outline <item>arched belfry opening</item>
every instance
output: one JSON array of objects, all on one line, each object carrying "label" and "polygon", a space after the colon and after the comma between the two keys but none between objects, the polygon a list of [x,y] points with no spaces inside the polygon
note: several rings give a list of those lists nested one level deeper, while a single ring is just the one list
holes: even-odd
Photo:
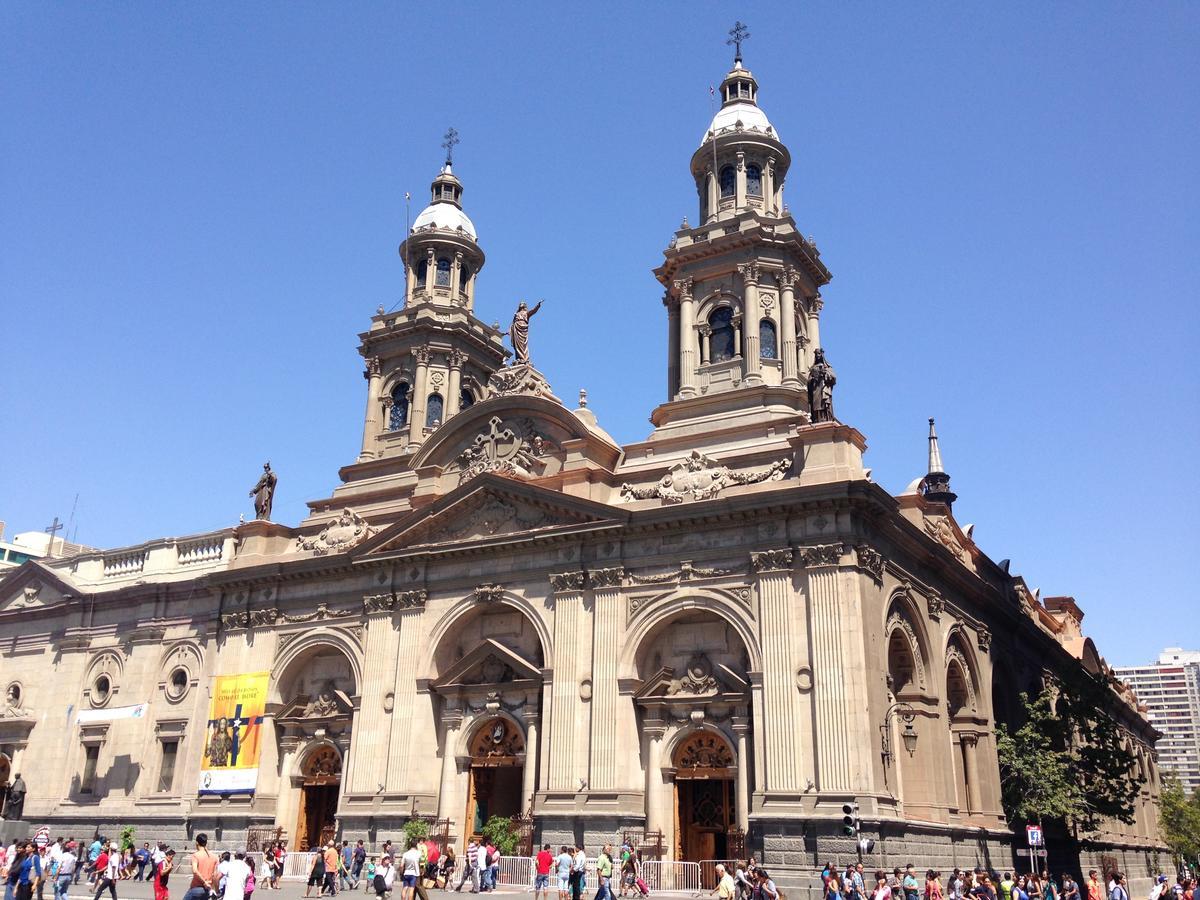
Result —
[{"label": "arched belfry opening", "polygon": [[749,786],[752,782],[750,654],[734,621],[708,608],[697,606],[684,608],[654,624],[638,646],[634,661],[640,684],[634,693],[642,742],[641,752],[646,774],[645,800],[647,833],[661,833],[664,845],[676,860],[697,861],[736,857],[744,852],[749,802]]}]

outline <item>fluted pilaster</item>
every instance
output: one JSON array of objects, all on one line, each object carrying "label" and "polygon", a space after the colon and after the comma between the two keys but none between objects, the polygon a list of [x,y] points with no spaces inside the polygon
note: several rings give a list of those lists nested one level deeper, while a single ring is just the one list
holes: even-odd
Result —
[{"label": "fluted pilaster", "polygon": [[799,721],[794,680],[793,613],[791,575],[793,551],[789,548],[750,554],[758,588],[761,626],[760,637],[763,650],[763,696],[766,720],[772,724],[765,733],[765,788],[770,791],[794,792],[800,789],[800,772]]},{"label": "fluted pilaster", "polygon": [[817,785],[821,791],[845,791],[851,788],[851,757],[850,734],[845,722],[848,699],[845,668],[847,661],[843,652],[843,633],[842,612],[839,604],[838,569],[842,553],[841,543],[801,548],[801,556],[806,573],[810,609],[814,692]]},{"label": "fluted pilaster", "polygon": [[416,698],[416,671],[420,633],[420,614],[424,607],[426,598],[425,591],[410,591],[397,597],[396,625],[393,638],[398,648],[396,672],[393,690],[393,712],[386,788],[390,791],[403,791],[408,787],[409,769],[411,757],[411,724],[413,720]]},{"label": "fluted pilaster", "polygon": [[580,571],[551,575],[551,583],[555,598],[554,629],[554,667],[551,714],[548,788],[554,792],[577,789],[575,758],[579,732],[578,726],[579,698],[578,678],[580,650],[580,620],[582,612],[584,573]]},{"label": "fluted pilaster", "polygon": [[618,754],[615,740],[620,699],[617,676],[618,638],[620,631],[620,611],[622,568],[589,571],[588,579],[593,592],[593,636],[591,738],[590,742],[591,758],[589,785],[594,790],[610,790],[618,787]]}]

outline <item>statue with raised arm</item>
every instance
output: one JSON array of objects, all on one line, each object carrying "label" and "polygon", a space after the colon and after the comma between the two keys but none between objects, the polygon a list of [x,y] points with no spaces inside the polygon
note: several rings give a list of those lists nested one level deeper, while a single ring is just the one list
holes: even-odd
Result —
[{"label": "statue with raised arm", "polygon": [[271,513],[274,495],[277,482],[277,476],[271,469],[269,461],[263,465],[264,471],[258,482],[249,493],[254,498],[255,514],[256,519],[269,520]]},{"label": "statue with raised arm", "polygon": [[807,390],[811,423],[834,421],[832,398],[832,390],[836,382],[834,371],[825,358],[823,349],[819,348],[815,351],[813,363],[809,370],[807,380]]},{"label": "statue with raised arm", "polygon": [[528,340],[529,332],[529,319],[540,310],[543,301],[539,300],[532,308],[527,307],[526,301],[521,301],[514,315],[509,335],[515,355],[517,364],[530,364]]}]

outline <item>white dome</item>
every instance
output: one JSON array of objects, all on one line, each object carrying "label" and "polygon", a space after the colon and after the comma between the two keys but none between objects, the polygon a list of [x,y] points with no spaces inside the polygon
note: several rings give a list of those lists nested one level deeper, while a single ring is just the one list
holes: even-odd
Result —
[{"label": "white dome", "polygon": [[[717,132],[726,128],[733,128],[739,119],[746,130],[756,130],[762,132],[772,129],[773,136],[779,141],[779,135],[774,130],[762,109],[753,103],[740,101],[722,107],[715,115],[709,127],[709,132]],[[702,138],[702,145],[708,137],[707,132]]]},{"label": "white dome", "polygon": [[436,228],[456,231],[461,227],[474,241],[477,237],[476,229],[469,217],[460,208],[449,202],[437,202],[429,205],[418,215],[412,226],[412,233],[433,224]]}]

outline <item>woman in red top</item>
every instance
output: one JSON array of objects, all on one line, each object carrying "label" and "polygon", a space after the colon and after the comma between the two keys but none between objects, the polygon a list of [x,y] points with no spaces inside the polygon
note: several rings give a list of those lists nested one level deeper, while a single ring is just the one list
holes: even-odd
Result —
[{"label": "woman in red top", "polygon": [[175,852],[173,849],[167,851],[163,859],[156,868],[153,879],[154,893],[154,900],[169,900],[168,879],[173,868]]}]

